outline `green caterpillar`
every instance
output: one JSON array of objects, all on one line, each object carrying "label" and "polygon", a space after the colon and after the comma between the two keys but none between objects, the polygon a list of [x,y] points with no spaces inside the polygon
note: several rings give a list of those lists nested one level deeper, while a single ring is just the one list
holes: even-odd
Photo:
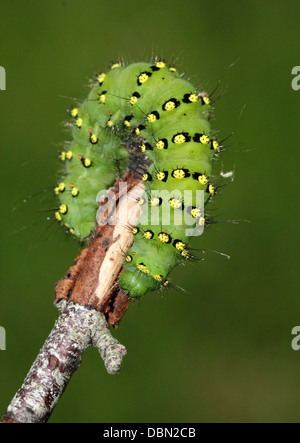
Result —
[{"label": "green caterpillar", "polygon": [[[215,186],[210,180],[213,158],[221,151],[221,144],[210,136],[210,99],[207,94],[197,92],[192,84],[182,78],[173,66],[168,66],[163,60],[157,60],[153,63],[136,63],[125,66],[120,63],[114,64],[108,73],[100,73],[86,101],[70,111],[74,120],[72,131],[73,141],[59,156],[66,166],[63,177],[54,189],[59,199],[59,207],[55,214],[57,220],[66,226],[72,234],[81,239],[88,239],[95,229],[97,205],[96,196],[100,190],[106,189],[113,185],[117,176],[122,176],[130,166],[132,155],[138,149],[147,164],[141,174],[147,189],[139,202],[150,210],[147,216],[133,230],[134,242],[124,260],[124,270],[119,279],[120,288],[132,297],[139,297],[148,292],[168,285],[168,274],[178,264],[193,257],[188,246],[189,234],[186,228],[206,226],[204,211],[198,204],[195,191],[203,191],[205,204],[215,195]],[[152,224],[150,215],[156,209],[158,216],[158,224]],[[165,223],[163,213],[167,206],[171,220]],[[187,189],[193,193],[188,202],[184,195]],[[167,197],[161,197],[166,192]]]}]

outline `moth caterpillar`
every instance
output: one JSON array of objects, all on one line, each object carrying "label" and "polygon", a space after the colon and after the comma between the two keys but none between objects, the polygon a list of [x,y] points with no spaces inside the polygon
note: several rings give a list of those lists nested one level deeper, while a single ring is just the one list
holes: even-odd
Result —
[{"label": "moth caterpillar", "polygon": [[[174,66],[170,66],[162,60],[157,59],[154,63],[113,64],[108,72],[99,73],[87,99],[79,106],[72,109],[70,115],[73,121],[72,142],[59,155],[65,167],[63,176],[53,189],[60,202],[54,216],[58,221],[67,227],[72,234],[81,239],[89,239],[95,227],[97,206],[96,196],[100,190],[107,189],[114,184],[116,177],[121,176],[130,168],[138,168],[147,189],[139,202],[148,210],[148,216],[132,228],[134,243],[124,258],[124,271],[120,276],[119,283],[124,292],[133,297],[139,297],[149,291],[168,286],[168,274],[178,264],[193,257],[189,246],[190,228],[203,228],[207,222],[203,208],[199,203],[196,190],[201,192],[204,205],[214,196],[216,189],[211,177],[213,158],[221,151],[222,145],[212,135],[209,121],[211,100],[207,94],[198,92],[191,83],[183,79]],[[153,223],[150,215],[155,209],[158,223]],[[191,198],[186,198],[185,191],[191,191]],[[163,219],[166,209],[169,216],[168,220]]]}]

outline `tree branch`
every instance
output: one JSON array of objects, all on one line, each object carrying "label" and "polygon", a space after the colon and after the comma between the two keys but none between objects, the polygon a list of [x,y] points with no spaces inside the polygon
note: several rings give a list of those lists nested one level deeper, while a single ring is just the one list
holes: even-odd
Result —
[{"label": "tree branch", "polygon": [[62,311],[53,329],[30,370],[22,386],[13,399],[7,411],[1,422],[8,423],[42,423],[47,421],[73,374],[80,365],[82,355],[87,348],[92,345],[98,348],[108,373],[115,374],[119,372],[123,358],[126,353],[126,348],[122,345],[111,335],[104,315],[93,309],[89,310],[85,307],[63,301],[62,306]]},{"label": "tree branch", "polygon": [[[118,282],[119,275],[122,271],[124,257],[133,242],[133,236],[130,228],[136,224],[140,214],[140,206],[137,201],[145,189],[141,181],[131,173],[127,173],[122,180],[117,180],[115,187],[111,191],[115,195],[116,204],[104,197],[99,202],[101,210],[98,215],[97,227],[92,241],[79,255],[64,277],[56,284],[55,303],[61,312],[50,334],[28,374],[22,386],[16,394],[2,419],[2,423],[43,423],[47,421],[73,374],[80,365],[83,352],[90,346],[95,346],[99,351],[109,374],[117,374],[120,370],[121,364],[127,349],[110,334],[109,324],[117,327],[131,299],[119,289]],[[127,192],[120,187],[120,183],[127,183]]]}]

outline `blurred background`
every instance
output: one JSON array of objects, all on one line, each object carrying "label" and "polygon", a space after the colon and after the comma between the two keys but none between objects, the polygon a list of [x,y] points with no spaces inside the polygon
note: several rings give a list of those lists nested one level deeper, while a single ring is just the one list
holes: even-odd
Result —
[{"label": "blurred background", "polygon": [[299,92],[292,89],[292,67],[300,65],[299,44],[300,5],[298,1],[204,1],[154,0],[150,2],[87,0],[26,0],[1,0],[0,65],[6,68],[7,91],[0,91],[1,207],[0,325],[7,330],[7,351],[0,351],[0,416],[4,411],[22,382],[57,318],[58,312],[52,304],[55,282],[62,277],[80,249],[78,244],[47,219],[53,207],[50,188],[57,178],[59,145],[70,136],[63,125],[68,119],[67,111],[73,104],[72,97],[82,99],[89,93],[85,86],[96,71],[105,69],[120,56],[130,62],[151,59],[155,54],[177,62],[177,67],[198,86],[211,92],[221,79],[212,125],[224,137],[235,131],[227,143],[231,147],[222,156],[216,170],[235,171],[235,181],[225,188],[213,207],[220,220],[249,220],[214,225],[195,241],[195,247],[211,249],[229,254],[232,259],[210,252],[205,253],[206,261],[177,268],[171,280],[187,292],[171,290],[163,294],[153,293],[132,304],[114,335],[129,348],[119,376],[108,376],[96,349],[89,349],[52,416],[50,422],[296,422],[300,420],[300,353],[291,349],[292,327],[300,325],[299,270],[299,207],[297,193],[299,186]]}]

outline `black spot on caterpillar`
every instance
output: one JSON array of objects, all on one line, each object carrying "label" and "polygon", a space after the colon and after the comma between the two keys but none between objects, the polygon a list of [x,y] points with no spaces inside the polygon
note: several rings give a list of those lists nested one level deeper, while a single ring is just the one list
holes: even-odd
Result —
[{"label": "black spot on caterpillar", "polygon": [[[210,99],[207,94],[196,91],[193,85],[181,77],[173,66],[168,66],[162,59],[152,63],[136,63],[125,66],[119,63],[114,64],[108,72],[99,74],[87,100],[70,112],[73,123],[72,135],[73,139],[67,150],[61,151],[60,158],[65,167],[63,177],[53,190],[60,201],[54,217],[66,226],[72,234],[81,239],[89,239],[95,227],[97,206],[96,199],[98,192],[113,185],[117,176],[122,176],[130,167],[139,171],[147,188],[139,203],[148,209],[146,218],[142,218],[137,226],[133,228],[134,242],[124,260],[124,271],[121,275],[119,283],[124,292],[133,297],[139,297],[147,292],[168,285],[168,274],[178,264],[193,257],[188,246],[190,236],[202,229],[207,223],[203,206],[215,195],[216,187],[211,180],[212,160],[221,151],[222,145],[210,135]],[[155,209],[158,223],[153,222],[150,215]],[[144,170],[138,160],[140,155],[144,159]]]}]

